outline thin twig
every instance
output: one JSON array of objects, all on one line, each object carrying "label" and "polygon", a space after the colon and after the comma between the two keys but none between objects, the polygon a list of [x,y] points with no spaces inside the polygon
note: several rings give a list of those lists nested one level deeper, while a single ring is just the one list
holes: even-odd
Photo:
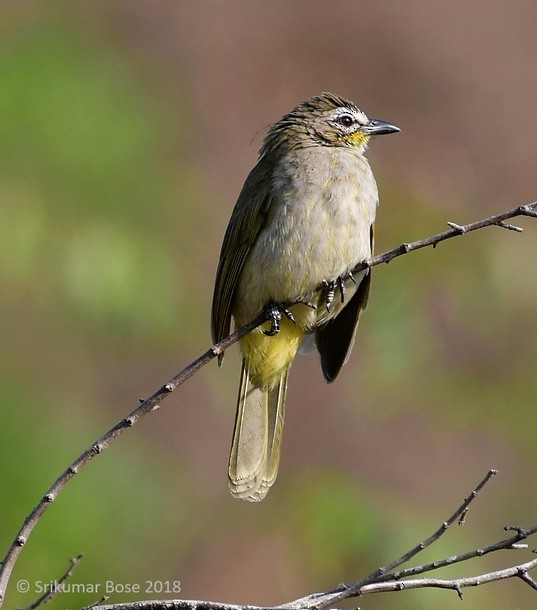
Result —
[{"label": "thin twig", "polygon": [[125,603],[92,606],[96,610],[275,610],[279,607],[271,607],[265,608],[260,606],[250,605],[229,604],[225,603],[196,600],[150,600],[146,601],[140,601]]},{"label": "thin twig", "polygon": [[429,587],[449,589],[452,589],[458,592],[461,598],[460,590],[464,588],[480,586],[492,582],[515,577],[519,577],[533,588],[535,581],[526,573],[530,570],[537,568],[537,558],[519,565],[475,576],[456,579],[419,579],[376,583],[364,586],[360,592],[361,595],[365,594],[376,593],[391,591],[398,591]]},{"label": "thin twig", "polygon": [[501,540],[493,544],[451,557],[424,565],[410,568],[389,574],[383,576],[382,580],[399,580],[410,576],[414,576],[472,559],[478,557],[482,557],[488,554],[502,550],[518,550],[527,548],[527,545],[520,545],[519,542],[536,533],[537,533],[537,525],[527,529],[517,528],[517,534],[509,538]]},{"label": "thin twig", "polygon": [[413,251],[430,246],[435,247],[441,242],[451,238],[457,237],[490,226],[498,226],[502,228],[507,228],[501,224],[506,220],[520,216],[525,216],[537,218],[537,201],[529,204],[520,206],[511,210],[465,225],[459,225],[455,223],[448,222],[447,224],[452,228],[444,232],[417,241],[405,243],[391,250],[373,257],[364,263],[353,269],[353,273],[368,267],[372,267],[382,263],[388,263],[395,258]]},{"label": "thin twig", "polygon": [[[456,579],[436,579],[428,578],[408,580],[401,582],[396,581],[371,583],[362,587],[359,593],[360,595],[428,588],[438,588],[454,590],[462,599],[462,588],[481,586],[492,582],[514,578],[520,578],[533,589],[537,589],[537,582],[527,573],[537,567],[537,559],[533,559],[519,565],[475,576]],[[247,605],[229,604],[214,602],[191,600],[150,600],[144,601],[93,606],[94,610],[288,610],[289,605],[266,607]]]},{"label": "thin twig", "polygon": [[461,515],[467,512],[469,506],[483,488],[498,471],[491,469],[470,494],[455,511],[434,533],[397,559],[386,565],[379,568],[364,578],[352,584],[343,584],[331,591],[325,593],[298,599],[285,606],[289,608],[311,608],[311,602],[315,600],[314,607],[318,610],[325,608],[345,599],[359,595],[364,587],[370,583],[393,579],[394,575],[390,574],[394,569],[403,564],[438,540]]},{"label": "thin twig", "polygon": [[100,599],[85,607],[81,608],[81,610],[92,610],[93,608],[100,607],[103,603],[109,599],[109,596],[103,595]]},{"label": "thin twig", "polygon": [[75,557],[70,559],[70,566],[60,579],[55,581],[52,586],[47,586],[47,591],[40,597],[30,605],[21,610],[34,610],[38,607],[51,601],[62,589],[62,585],[73,573],[76,566],[84,554],[80,554]]},{"label": "thin twig", "polygon": [[[133,427],[141,418],[157,408],[163,400],[201,368],[248,333],[266,321],[266,316],[263,312],[254,320],[211,347],[201,356],[173,377],[127,416],[104,434],[75,460],[57,479],[26,518],[0,566],[0,609],[4,601],[8,583],[14,566],[35,526],[42,516],[73,477],[95,457],[101,453],[129,428]],[[394,249],[374,257],[353,269],[353,273],[366,268],[389,262],[395,258],[412,251],[429,246],[435,246],[444,240],[489,226],[500,226],[505,220],[519,216],[526,216],[537,218],[537,201],[467,225],[461,225],[444,232],[415,242],[405,243]]]}]

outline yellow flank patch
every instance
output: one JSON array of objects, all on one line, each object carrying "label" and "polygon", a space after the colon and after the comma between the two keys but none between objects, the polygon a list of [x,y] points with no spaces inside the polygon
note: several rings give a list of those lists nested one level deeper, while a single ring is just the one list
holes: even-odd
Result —
[{"label": "yellow flank patch", "polygon": [[241,350],[247,361],[247,366],[250,372],[250,380],[255,387],[266,389],[272,389],[277,385],[283,372],[290,366],[304,337],[304,332],[299,323],[294,324],[284,316],[281,321],[280,332],[274,336],[268,336],[263,333],[263,329],[271,328],[268,323],[253,331],[241,339]]}]

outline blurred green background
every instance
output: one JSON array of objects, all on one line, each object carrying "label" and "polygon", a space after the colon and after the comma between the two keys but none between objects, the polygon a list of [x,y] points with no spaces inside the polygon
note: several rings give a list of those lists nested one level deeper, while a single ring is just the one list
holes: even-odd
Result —
[{"label": "blurred green background", "polygon": [[[223,233],[240,187],[255,159],[263,128],[308,96],[328,89],[353,99],[371,116],[395,122],[403,133],[373,144],[369,156],[379,180],[382,201],[377,224],[377,252],[444,230],[446,221],[469,222],[537,198],[537,40],[534,35],[537,6],[534,2],[357,2],[213,0],[198,2],[143,0],[77,2],[4,0],[0,6],[0,464],[0,544],[2,556],[32,507],[66,466],[109,427],[209,346],[209,317],[213,278]],[[59,577],[77,552],[86,554],[71,582],[103,584],[181,580],[181,597],[270,605],[357,579],[396,557],[436,529],[491,466],[501,470],[469,513],[466,526],[450,533],[418,562],[447,556],[501,539],[503,524],[535,524],[536,504],[537,223],[522,219],[523,235],[492,228],[399,259],[375,270],[369,309],[361,324],[353,356],[335,385],[325,386],[315,357],[298,359],[291,376],[282,461],[278,483],[261,505],[238,503],[227,492],[226,472],[239,372],[237,349],[230,350],[222,370],[210,364],[73,480],[37,526],[16,567],[6,603],[9,608],[31,604],[38,594],[16,592],[17,580],[48,581]],[[534,608],[536,594],[518,580],[464,592],[465,608]],[[359,599],[362,609],[449,609],[461,605],[453,592],[426,590]],[[447,575],[475,574],[527,558],[510,553],[443,572]],[[73,608],[92,603],[101,595],[61,595],[51,606]],[[112,595],[110,602],[159,597],[159,594]]]}]

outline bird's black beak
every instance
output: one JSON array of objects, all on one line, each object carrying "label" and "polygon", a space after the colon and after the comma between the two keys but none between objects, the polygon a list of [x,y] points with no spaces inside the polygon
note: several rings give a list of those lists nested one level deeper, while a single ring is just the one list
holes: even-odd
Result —
[{"label": "bird's black beak", "polygon": [[382,135],[387,134],[393,133],[400,132],[400,129],[394,125],[388,122],[382,120],[374,119],[370,119],[369,123],[363,128],[363,132],[370,136]]}]

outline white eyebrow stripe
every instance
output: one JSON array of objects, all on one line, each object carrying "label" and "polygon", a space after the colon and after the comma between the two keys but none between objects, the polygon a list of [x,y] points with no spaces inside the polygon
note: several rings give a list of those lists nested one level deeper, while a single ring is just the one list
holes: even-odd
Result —
[{"label": "white eyebrow stripe", "polygon": [[354,117],[357,122],[361,125],[366,125],[369,123],[369,119],[365,113],[355,108],[345,107],[338,108],[332,115],[330,119],[335,120],[339,116],[343,114],[348,114]]}]

